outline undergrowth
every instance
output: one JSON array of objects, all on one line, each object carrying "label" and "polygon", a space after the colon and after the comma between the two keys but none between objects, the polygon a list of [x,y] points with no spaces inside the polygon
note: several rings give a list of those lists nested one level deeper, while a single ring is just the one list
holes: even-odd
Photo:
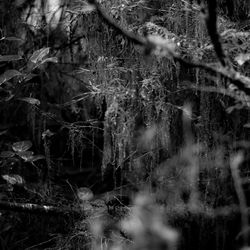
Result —
[{"label": "undergrowth", "polygon": [[[22,228],[25,216],[7,213],[0,217],[3,227],[0,231],[0,247],[5,250],[10,245],[14,249],[25,245],[26,240],[33,229],[46,231],[46,237],[41,232],[41,243],[37,244],[33,236],[27,249],[132,249],[136,250],[159,249],[234,249],[248,246],[249,166],[249,111],[248,96],[225,78],[228,69],[218,67],[222,76],[209,74],[201,67],[196,68],[181,64],[176,58],[189,59],[194,62],[207,62],[206,67],[217,64],[217,59],[205,28],[206,16],[201,6],[194,1],[100,1],[117,24],[158,45],[167,44],[169,54],[157,49],[149,56],[145,47],[145,55],[125,37],[108,25],[83,1],[70,1],[57,29],[50,31],[50,24],[44,29],[43,19],[48,13],[36,11],[35,6],[21,5],[26,1],[15,1],[21,20],[14,19],[8,27],[9,35],[1,38],[0,53],[7,57],[1,57],[5,71],[0,80],[2,125],[0,147],[1,201],[11,203],[15,207],[17,201],[49,205],[80,211],[80,218],[66,217],[49,219],[41,216],[41,228],[37,226],[40,218],[30,216]],[[248,70],[249,54],[245,54],[249,47],[249,32],[243,32],[234,22],[221,15],[218,19],[218,27],[230,66],[238,71],[235,76]],[[25,18],[29,27],[23,27],[15,39],[11,35],[17,24],[22,25]],[[234,3],[238,11],[243,11],[239,0]],[[25,227],[27,231],[17,235],[16,230],[21,230]],[[57,229],[48,228],[59,221]],[[6,6],[7,19],[12,20]],[[9,66],[19,70],[9,70]],[[31,25],[33,20],[37,25]],[[12,244],[14,238],[18,239]]]}]

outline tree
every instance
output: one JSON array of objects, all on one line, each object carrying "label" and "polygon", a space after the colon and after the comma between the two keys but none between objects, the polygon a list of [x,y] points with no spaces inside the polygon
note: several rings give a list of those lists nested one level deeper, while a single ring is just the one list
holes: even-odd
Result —
[{"label": "tree", "polygon": [[[158,202],[170,204],[175,208],[180,204],[191,209],[200,203],[212,209],[225,205],[232,206],[236,199],[232,192],[232,183],[237,183],[240,175],[230,173],[229,165],[234,161],[226,155],[242,146],[233,146],[241,140],[249,140],[249,98],[250,92],[248,40],[250,35],[247,23],[249,8],[248,1],[94,1],[35,1],[3,2],[3,11],[13,7],[13,12],[1,12],[4,19],[13,21],[4,25],[0,51],[3,73],[0,77],[1,92],[4,96],[0,113],[3,118],[1,134],[5,136],[1,145],[2,166],[7,168],[6,174],[1,172],[3,179],[12,185],[22,186],[28,201],[32,194],[49,193],[49,197],[40,197],[43,201],[56,199],[56,193],[65,193],[65,187],[56,180],[63,179],[71,189],[73,185],[88,186],[96,194],[117,188],[126,183],[129,187],[129,193],[134,188],[150,186]],[[107,206],[120,207],[124,200],[116,193],[111,198],[104,199]],[[34,190],[29,187],[31,180],[24,186],[21,178],[28,179],[33,171],[38,184]],[[14,150],[16,143],[26,146],[31,140],[33,144],[32,151],[22,146],[22,151]],[[151,201],[139,199],[138,206],[151,206]],[[17,164],[17,169],[9,175],[11,163]],[[44,206],[34,206],[40,211]],[[30,170],[34,165],[39,171]],[[139,240],[137,249],[142,245]],[[247,171],[240,173],[245,176]]]}]

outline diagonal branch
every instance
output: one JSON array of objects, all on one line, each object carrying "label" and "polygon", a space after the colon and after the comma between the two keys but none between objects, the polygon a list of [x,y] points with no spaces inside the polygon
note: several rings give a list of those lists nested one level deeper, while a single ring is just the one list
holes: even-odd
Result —
[{"label": "diagonal branch", "polygon": [[222,67],[218,67],[218,65],[204,64],[206,63],[185,60],[172,50],[160,43],[160,44],[153,40],[154,39],[149,39],[130,32],[123,28],[109,16],[96,0],[88,0],[89,3],[95,6],[98,13],[104,20],[108,25],[112,27],[135,44],[140,45],[144,47],[146,51],[151,51],[156,48],[162,47],[163,50],[167,50],[167,54],[175,60],[181,64],[191,68],[199,68],[222,77],[231,81],[239,90],[244,92],[246,95],[250,96],[250,77],[245,76],[231,68],[226,67],[225,58],[221,45],[219,42],[219,36],[216,30],[216,21],[212,20],[217,16],[215,10],[211,10],[216,6],[216,0],[210,0],[214,3],[209,4],[209,19],[213,19],[207,22],[207,24],[210,34],[211,39],[214,45],[217,55],[221,61]]},{"label": "diagonal branch", "polygon": [[208,11],[206,16],[205,17],[208,33],[210,37],[212,43],[214,47],[215,52],[221,64],[225,67],[226,65],[226,57],[222,48],[222,46],[220,42],[220,38],[217,29],[217,1],[215,0],[207,0]]},{"label": "diagonal branch", "polygon": [[101,7],[99,3],[95,0],[88,0],[89,4],[90,4],[94,5],[98,13],[108,25],[112,27],[120,34],[126,37],[132,42],[138,45],[146,46],[148,45],[148,41],[145,38],[138,36],[135,34],[123,28],[108,15]]}]

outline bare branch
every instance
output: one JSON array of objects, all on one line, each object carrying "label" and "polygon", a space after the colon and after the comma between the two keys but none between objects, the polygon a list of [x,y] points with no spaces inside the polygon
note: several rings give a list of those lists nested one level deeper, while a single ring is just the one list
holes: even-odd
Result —
[{"label": "bare branch", "polygon": [[217,30],[217,1],[215,0],[207,0],[208,10],[207,15],[205,15],[205,17],[208,33],[210,37],[212,43],[217,56],[221,64],[225,67],[226,65],[226,57],[222,48],[222,46],[220,42],[220,38],[218,33]]}]

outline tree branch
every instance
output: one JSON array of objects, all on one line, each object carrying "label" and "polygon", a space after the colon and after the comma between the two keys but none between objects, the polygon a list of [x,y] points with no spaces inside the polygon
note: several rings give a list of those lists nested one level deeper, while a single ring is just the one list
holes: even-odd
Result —
[{"label": "tree branch", "polygon": [[[225,58],[221,45],[219,42],[219,36],[217,32],[216,25],[216,19],[214,22],[213,18],[216,18],[216,13],[214,9],[216,6],[216,0],[210,0],[214,3],[209,4],[209,19],[207,23],[208,30],[217,55],[221,62],[222,66],[218,67],[218,65],[214,66],[210,64],[205,64],[200,62],[190,61],[185,60],[172,50],[162,44],[159,44],[152,39],[149,39],[130,32],[121,27],[118,23],[113,20],[101,7],[99,3],[95,0],[88,0],[89,3],[95,6],[98,13],[104,20],[108,25],[112,27],[132,42],[145,48],[145,51],[151,51],[157,47],[162,46],[162,49],[171,57],[176,61],[183,65],[187,67],[195,68],[199,68],[215,74],[231,81],[239,90],[244,92],[248,96],[250,96],[250,77],[245,76],[231,68],[226,67]],[[245,105],[250,106],[249,102]]]},{"label": "tree branch", "polygon": [[208,33],[210,37],[212,43],[217,56],[221,64],[225,67],[226,65],[226,57],[222,48],[222,46],[220,42],[220,38],[218,33],[217,30],[217,1],[215,0],[207,0],[208,10],[207,14],[205,17]]},{"label": "tree branch", "polygon": [[108,25],[115,29],[118,33],[126,37],[132,42],[137,45],[146,46],[150,45],[149,44],[148,40],[145,38],[137,35],[123,28],[108,15],[101,7],[99,3],[95,0],[88,0],[89,4],[90,4],[94,5],[98,13]]},{"label": "tree branch", "polygon": [[75,217],[79,217],[84,216],[84,213],[81,211],[74,209],[63,208],[59,208],[54,206],[40,205],[29,203],[24,203],[8,202],[0,201],[0,210],[9,210],[19,212],[25,212],[39,214],[43,214],[56,215],[60,214],[65,216],[68,215],[74,215]]}]

